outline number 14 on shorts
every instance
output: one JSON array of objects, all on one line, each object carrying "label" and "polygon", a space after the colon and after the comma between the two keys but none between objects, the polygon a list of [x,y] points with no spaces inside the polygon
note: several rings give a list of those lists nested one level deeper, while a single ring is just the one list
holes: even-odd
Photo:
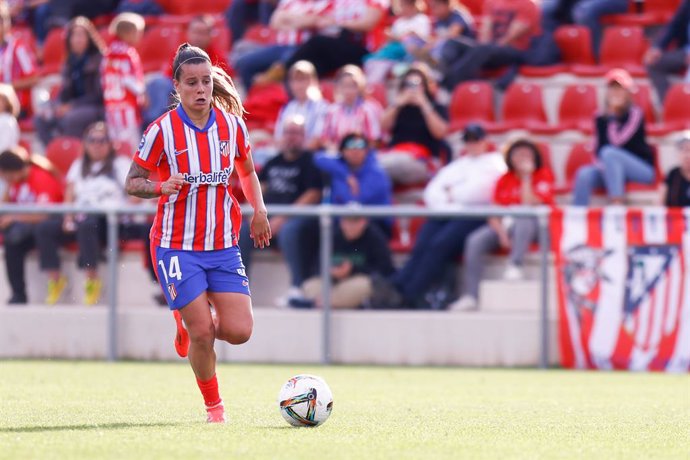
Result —
[{"label": "number 14 on shorts", "polygon": [[170,295],[170,299],[174,301],[177,296],[177,292],[174,285],[174,283],[169,280],[175,280],[180,281],[182,278],[182,273],[180,267],[179,258],[178,256],[174,256],[170,258],[167,269],[166,268],[164,260],[159,260],[160,271],[165,279],[168,291]]}]

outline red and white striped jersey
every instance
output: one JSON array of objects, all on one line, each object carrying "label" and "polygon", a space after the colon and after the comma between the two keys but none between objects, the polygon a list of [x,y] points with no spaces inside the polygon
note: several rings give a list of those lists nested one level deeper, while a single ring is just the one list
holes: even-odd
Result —
[{"label": "red and white striped jersey", "polygon": [[[278,4],[276,10],[284,12],[294,16],[315,15],[322,15],[329,11],[332,4],[330,0],[281,0]],[[276,35],[276,43],[282,45],[299,45],[307,41],[311,36],[313,31],[308,29],[296,29],[291,31],[283,30],[279,30]]]},{"label": "red and white striped jersey", "polygon": [[353,106],[347,106],[341,103],[332,104],[326,117],[324,124],[322,136],[323,141],[337,144],[347,135],[353,133],[361,134],[371,141],[380,140],[382,135],[381,122],[383,110],[380,104],[375,99],[359,99]]},{"label": "red and white striped jersey", "polygon": [[[0,81],[4,83],[11,84],[17,80],[35,75],[38,71],[35,56],[30,47],[25,44],[22,40],[9,36],[4,45],[0,46],[0,73],[1,77]],[[31,89],[17,91],[17,95],[21,106],[24,110],[29,110],[31,103]]]},{"label": "red and white striped jersey", "polygon": [[101,64],[101,79],[104,101],[106,108],[122,105],[138,109],[138,99],[145,91],[145,84],[143,68],[139,55],[135,48],[121,41],[117,40],[112,42]]},{"label": "red and white striped jersey", "polygon": [[229,186],[235,162],[247,159],[250,153],[250,147],[247,129],[242,119],[214,107],[204,130],[197,128],[189,119],[182,107],[177,107],[162,116],[147,128],[134,159],[137,164],[151,171],[157,170],[162,182],[177,173],[183,173],[186,183],[178,194],[159,197],[157,213],[151,231],[151,240],[155,245],[165,248],[200,251],[224,249],[237,244],[241,220],[240,208]]}]

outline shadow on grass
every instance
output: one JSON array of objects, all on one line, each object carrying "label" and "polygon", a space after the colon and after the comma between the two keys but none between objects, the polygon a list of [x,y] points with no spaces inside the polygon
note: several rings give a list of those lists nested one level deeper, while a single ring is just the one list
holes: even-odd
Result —
[{"label": "shadow on grass", "polygon": [[144,428],[169,427],[187,425],[183,423],[174,422],[170,423],[162,423],[115,423],[93,424],[71,425],[43,426],[29,426],[7,427],[0,428],[0,433],[32,433],[64,431],[77,431],[100,430],[114,430],[132,428]]}]

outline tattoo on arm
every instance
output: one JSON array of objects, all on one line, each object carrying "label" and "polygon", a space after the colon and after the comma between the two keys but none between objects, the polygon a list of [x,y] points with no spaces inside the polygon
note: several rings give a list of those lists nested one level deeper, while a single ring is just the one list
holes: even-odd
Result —
[{"label": "tattoo on arm", "polygon": [[161,195],[156,192],[157,184],[148,180],[150,172],[133,161],[128,173],[125,188],[126,192],[130,195],[142,198],[155,198]]}]

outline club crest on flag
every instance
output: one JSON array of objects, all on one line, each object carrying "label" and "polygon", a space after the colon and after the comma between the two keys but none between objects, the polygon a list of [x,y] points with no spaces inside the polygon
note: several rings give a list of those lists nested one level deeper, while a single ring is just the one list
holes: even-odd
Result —
[{"label": "club crest on flag", "polygon": [[219,150],[221,155],[225,157],[229,156],[232,145],[229,141],[219,141]]},{"label": "club crest on flag", "polygon": [[628,269],[626,278],[624,300],[624,310],[626,317],[635,314],[639,309],[642,302],[654,293],[659,283],[670,267],[674,259],[679,253],[678,245],[648,245],[646,246],[633,246],[628,248]]},{"label": "club crest on flag", "polygon": [[177,293],[174,283],[170,283],[167,285],[167,289],[169,293],[170,298],[173,302],[176,298],[177,296]]},{"label": "club crest on flag", "polygon": [[596,306],[595,302],[588,298],[599,283],[603,281],[609,281],[609,279],[602,270],[602,264],[605,258],[612,254],[613,250],[595,248],[580,244],[567,251],[564,260],[563,274],[564,280],[568,289],[567,294],[568,300],[574,304],[578,310],[583,307],[593,311]]}]

